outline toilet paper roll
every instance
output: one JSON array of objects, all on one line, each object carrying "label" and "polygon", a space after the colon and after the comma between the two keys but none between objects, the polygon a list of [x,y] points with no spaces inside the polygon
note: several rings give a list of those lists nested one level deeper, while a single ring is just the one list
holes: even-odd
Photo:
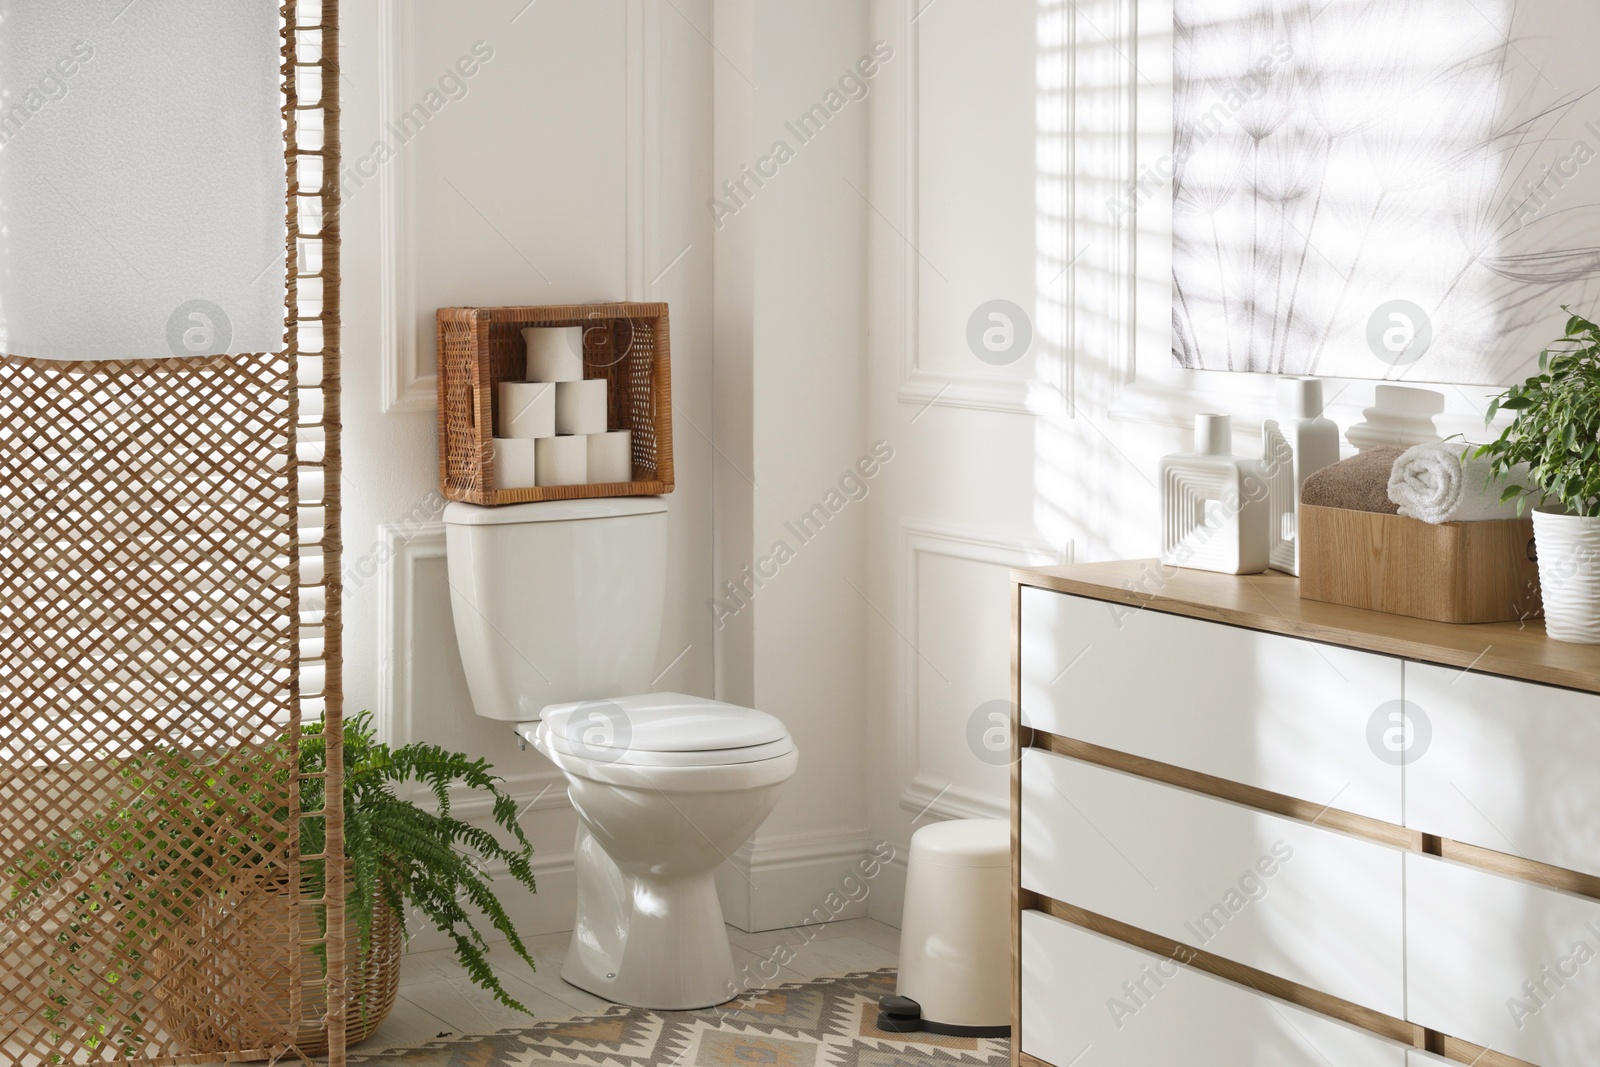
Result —
[{"label": "toilet paper roll", "polygon": [[514,438],[495,438],[493,442],[493,476],[495,488],[503,490],[534,487],[536,483],[536,441],[532,439]]},{"label": "toilet paper roll", "polygon": [[498,406],[499,436],[505,438],[544,438],[556,435],[555,386],[551,384],[520,382],[501,382],[498,387]]},{"label": "toilet paper roll", "polygon": [[579,381],[583,379],[582,343],[582,327],[536,327],[525,327],[521,332],[526,346],[526,379],[532,382]]},{"label": "toilet paper roll", "polygon": [[608,430],[607,421],[608,384],[604,378],[584,381],[564,381],[555,384],[555,430],[557,434],[587,435],[604,433]]},{"label": "toilet paper roll", "polygon": [[536,483],[541,487],[585,484],[587,480],[587,437],[580,435],[541,438],[536,443]]},{"label": "toilet paper roll", "polygon": [[632,479],[631,430],[620,430],[611,432],[588,435],[587,456],[587,482],[592,483],[628,482]]}]

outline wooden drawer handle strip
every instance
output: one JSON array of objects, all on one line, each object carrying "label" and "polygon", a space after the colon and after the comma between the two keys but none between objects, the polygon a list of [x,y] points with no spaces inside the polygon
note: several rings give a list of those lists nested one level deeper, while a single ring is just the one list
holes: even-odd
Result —
[{"label": "wooden drawer handle strip", "polygon": [[1600,899],[1600,878],[1513,855],[1434,836],[1359,815],[1081,741],[1030,728],[1021,737],[1023,745],[1243,805],[1417,853],[1432,855],[1558,890]]},{"label": "wooden drawer handle strip", "polygon": [[1435,839],[1438,843],[1436,854],[1450,860],[1548,887],[1593,898],[1600,899],[1600,878],[1450,839]]}]

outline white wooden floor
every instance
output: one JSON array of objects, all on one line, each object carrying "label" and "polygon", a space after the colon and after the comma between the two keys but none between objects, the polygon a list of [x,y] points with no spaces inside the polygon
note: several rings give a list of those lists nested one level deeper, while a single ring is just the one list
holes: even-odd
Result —
[{"label": "white wooden floor", "polygon": [[[534,1013],[531,1017],[506,1008],[469,981],[449,950],[407,954],[403,964],[399,1000],[389,1017],[362,1047],[366,1051],[412,1046],[443,1036],[492,1032],[541,1020],[560,1019],[605,1011],[609,1003],[564,983],[559,974],[571,934],[563,933],[535,937],[528,945],[538,964],[535,972],[506,950],[491,954],[491,961],[507,990]],[[750,934],[728,927],[737,969],[753,978],[753,985],[764,986],[896,965],[900,931],[872,919],[839,920],[824,926]],[[772,974],[775,961],[793,956],[774,981],[758,977]]]}]

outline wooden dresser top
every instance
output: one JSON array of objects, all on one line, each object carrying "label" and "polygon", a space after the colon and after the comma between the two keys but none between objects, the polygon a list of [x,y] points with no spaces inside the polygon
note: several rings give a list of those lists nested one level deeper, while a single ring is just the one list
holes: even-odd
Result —
[{"label": "wooden dresser top", "polygon": [[1600,647],[1548,640],[1542,621],[1455,625],[1300,599],[1298,579],[1277,572],[1240,576],[1162,566],[1156,559],[1013,570],[1015,583],[1111,602],[1474,671],[1600,693]]}]

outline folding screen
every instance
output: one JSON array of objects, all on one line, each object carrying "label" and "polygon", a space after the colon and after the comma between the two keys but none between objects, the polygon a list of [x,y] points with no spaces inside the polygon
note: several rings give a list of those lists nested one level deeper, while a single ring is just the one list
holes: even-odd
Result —
[{"label": "folding screen", "polygon": [[[0,3],[0,198],[0,642],[9,654],[0,676],[0,1063],[192,1063],[292,1055],[326,1038],[331,1063],[344,1063],[345,939],[319,933],[343,928],[344,865],[327,864],[325,898],[312,898],[301,877],[323,854],[342,855],[339,598],[339,304],[337,0],[67,4]],[[325,715],[330,728],[326,780],[300,773],[296,747],[301,723]],[[301,855],[299,829],[304,818],[324,821],[326,853]],[[316,811],[301,811],[301,795],[330,798]]]}]

